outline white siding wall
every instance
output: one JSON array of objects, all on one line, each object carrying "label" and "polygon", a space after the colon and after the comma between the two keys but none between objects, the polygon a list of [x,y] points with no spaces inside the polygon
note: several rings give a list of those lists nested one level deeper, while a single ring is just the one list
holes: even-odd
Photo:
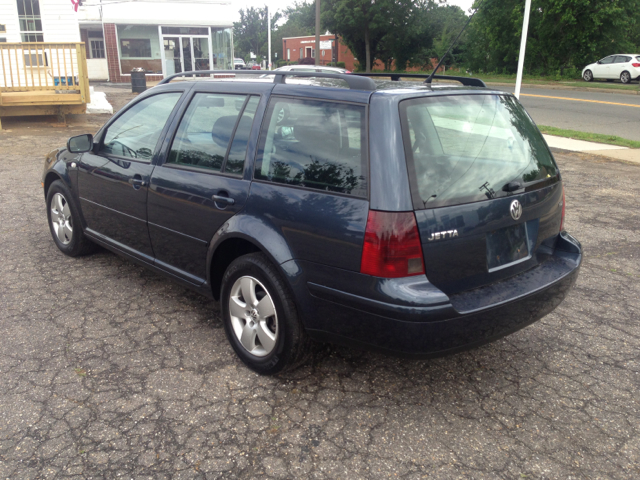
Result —
[{"label": "white siding wall", "polygon": [[[80,38],[77,14],[74,10],[70,0],[39,0],[43,26],[44,42],[79,42]],[[0,0],[0,23],[7,25],[7,42],[21,42],[19,26],[17,3],[16,0]]]},{"label": "white siding wall", "polygon": [[78,14],[73,10],[73,6],[70,0],[39,0],[43,25],[44,39],[45,42],[81,42],[78,21]]},{"label": "white siding wall", "polygon": [[0,0],[0,23],[6,24],[7,32],[6,39],[7,37],[7,42],[20,42],[20,40],[18,13],[16,0]]},{"label": "white siding wall", "polygon": [[91,80],[107,80],[109,77],[107,59],[87,59],[87,63],[88,77]]}]

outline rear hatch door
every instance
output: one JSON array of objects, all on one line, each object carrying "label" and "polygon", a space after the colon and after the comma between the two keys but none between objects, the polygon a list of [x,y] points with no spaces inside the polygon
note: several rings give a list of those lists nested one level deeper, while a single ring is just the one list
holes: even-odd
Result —
[{"label": "rear hatch door", "polygon": [[427,277],[436,286],[449,295],[486,285],[526,271],[548,258],[560,226],[562,206],[562,188],[557,167],[542,136],[527,113],[514,97],[506,94],[484,93],[430,96],[401,101],[400,108],[403,137],[414,206],[422,243]]}]

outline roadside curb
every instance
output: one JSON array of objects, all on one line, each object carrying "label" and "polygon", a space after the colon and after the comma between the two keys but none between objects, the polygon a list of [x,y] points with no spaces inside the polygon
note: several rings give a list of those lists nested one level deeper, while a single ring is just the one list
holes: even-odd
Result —
[{"label": "roadside curb", "polygon": [[[637,90],[622,90],[587,87],[577,87],[561,85],[526,84],[522,84],[522,88],[533,88],[553,90],[566,90],[603,93],[633,95],[640,95],[640,88]],[[510,83],[488,82],[484,82],[488,86],[502,86],[515,87],[515,85]]]}]

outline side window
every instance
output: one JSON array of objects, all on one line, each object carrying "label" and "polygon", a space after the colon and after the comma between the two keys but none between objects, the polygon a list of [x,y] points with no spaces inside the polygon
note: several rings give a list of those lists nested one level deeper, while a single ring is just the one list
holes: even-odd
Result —
[{"label": "side window", "polygon": [[100,151],[107,154],[130,158],[146,162],[150,162],[153,156],[157,142],[169,116],[182,94],[178,92],[173,92],[155,95],[146,98],[132,106],[110,125],[106,133]]},{"label": "side window", "polygon": [[[256,95],[251,97],[247,103],[247,95],[197,93],[193,98],[180,123],[166,163],[194,167],[198,167],[220,172],[224,170],[230,173],[242,173],[247,141],[259,99]],[[232,163],[226,170],[224,163],[236,125],[238,125],[236,136],[231,149],[230,156]]]},{"label": "side window", "polygon": [[365,107],[338,103],[312,100],[294,100],[274,97],[270,103],[263,125],[254,176],[255,178],[279,183],[360,196],[367,196],[367,185],[365,121]]},{"label": "side window", "polygon": [[601,64],[609,64],[613,63],[613,62],[615,58],[614,56],[610,56],[602,59],[600,61]]}]

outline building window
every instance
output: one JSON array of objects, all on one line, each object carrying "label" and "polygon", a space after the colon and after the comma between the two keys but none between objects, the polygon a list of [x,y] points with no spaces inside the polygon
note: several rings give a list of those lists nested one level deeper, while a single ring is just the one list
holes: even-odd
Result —
[{"label": "building window", "polygon": [[131,25],[117,25],[117,29],[119,57],[122,74],[129,74],[135,68],[142,68],[146,73],[153,74],[162,74],[162,65],[160,45],[160,40],[157,26]]},{"label": "building window", "polygon": [[288,60],[292,59],[290,57],[290,50],[288,47],[287,52],[287,60]]},{"label": "building window", "polygon": [[101,59],[106,58],[105,53],[104,41],[101,38],[100,40],[94,39],[90,39],[90,43],[91,57],[93,59]]},{"label": "building window", "polygon": [[41,16],[38,0],[17,0],[20,30],[22,42],[44,42]]},{"label": "building window", "polygon": [[120,39],[120,50],[122,58],[151,58],[151,43],[150,39]]},{"label": "building window", "polygon": [[299,53],[299,59],[302,59],[303,57],[303,48],[300,48]]}]

